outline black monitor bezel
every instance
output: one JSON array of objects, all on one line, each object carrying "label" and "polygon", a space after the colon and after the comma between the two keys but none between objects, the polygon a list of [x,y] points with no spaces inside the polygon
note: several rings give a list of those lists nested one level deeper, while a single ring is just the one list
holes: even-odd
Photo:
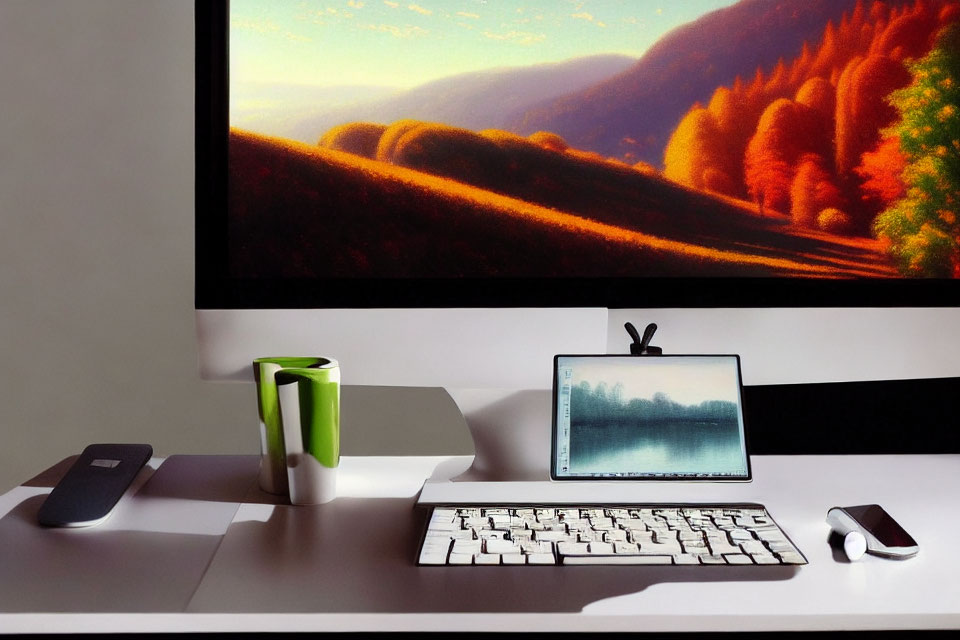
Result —
[{"label": "black monitor bezel", "polygon": [[[560,354],[554,356],[553,367],[550,477],[552,481],[617,482],[718,482],[747,483],[752,482],[751,454],[748,425],[744,409],[744,389],[740,357],[736,354],[679,354],[657,355],[595,354]],[[558,388],[558,366],[560,358],[636,359],[640,361],[686,358],[695,357],[733,358],[736,363],[738,394],[741,424],[743,429],[743,443],[746,462],[746,475],[733,477],[729,476],[716,476],[694,477],[685,476],[667,477],[637,476],[579,476],[561,475],[557,468],[557,454],[558,436],[557,432]]]},{"label": "black monitor bezel", "polygon": [[228,180],[227,157],[228,131],[228,0],[195,0],[196,62],[195,305],[197,309],[338,308],[573,307],[637,308],[812,307],[960,307],[960,279],[859,279],[837,280],[786,278],[713,278],[709,277],[643,278],[418,278],[413,286],[401,286],[408,281],[396,278],[264,279],[240,279],[229,274],[226,195]]}]

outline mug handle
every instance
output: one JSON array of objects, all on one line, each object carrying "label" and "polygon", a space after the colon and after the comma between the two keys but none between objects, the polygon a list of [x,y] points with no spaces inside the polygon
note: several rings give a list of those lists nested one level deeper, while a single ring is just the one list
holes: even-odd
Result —
[{"label": "mug handle", "polygon": [[275,374],[279,404],[279,413],[285,448],[287,477],[291,504],[321,504],[333,500],[336,494],[336,474],[339,461],[339,370],[307,369],[283,369]]}]

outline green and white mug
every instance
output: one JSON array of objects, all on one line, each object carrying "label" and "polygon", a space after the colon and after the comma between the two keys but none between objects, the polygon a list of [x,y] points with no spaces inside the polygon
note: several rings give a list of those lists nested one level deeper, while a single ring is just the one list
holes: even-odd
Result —
[{"label": "green and white mug", "polygon": [[287,479],[291,504],[323,504],[336,498],[336,477],[340,456],[339,416],[340,412],[340,375],[338,362],[327,358],[325,363],[309,368],[285,368],[275,374],[285,448]]},{"label": "green and white mug", "polygon": [[339,418],[340,376],[338,363],[334,359],[319,357],[271,357],[256,359],[253,364],[257,388],[261,443],[261,464],[258,484],[267,492],[290,496],[292,504],[315,504],[329,501],[335,497],[336,469],[339,463]]}]

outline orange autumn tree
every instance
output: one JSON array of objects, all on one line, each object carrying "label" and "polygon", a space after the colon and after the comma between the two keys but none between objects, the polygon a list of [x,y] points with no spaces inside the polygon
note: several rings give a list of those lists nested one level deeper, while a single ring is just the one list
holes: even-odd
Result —
[{"label": "orange autumn tree", "polygon": [[906,86],[910,80],[910,75],[902,63],[884,56],[876,55],[864,59],[856,58],[847,65],[840,78],[837,90],[836,125],[836,162],[838,173],[845,176],[858,164],[863,153],[874,148],[880,137],[880,130],[893,122],[896,117],[896,110],[885,101],[886,96],[896,89]]},{"label": "orange autumn tree", "polygon": [[805,154],[812,153],[822,156],[829,148],[829,138],[822,128],[822,117],[808,106],[784,98],[775,101],[765,110],[758,123],[756,133],[748,143],[745,158],[745,178],[748,192],[753,200],[758,203],[761,212],[770,209],[787,213],[790,209],[790,192],[799,159]]},{"label": "orange autumn tree", "polygon": [[708,110],[701,107],[695,107],[685,117],[674,132],[673,137],[665,152],[665,175],[672,180],[699,190],[724,192],[733,188],[734,182],[728,171],[737,164],[737,159],[731,156],[722,143],[723,137],[714,115]]},{"label": "orange autumn tree", "polygon": [[[839,191],[839,199],[829,196],[831,214],[825,217],[831,229],[870,236],[872,221],[882,207],[875,192],[882,170],[878,163],[894,162],[887,171],[897,171],[896,156],[889,153],[877,155],[882,130],[898,116],[886,97],[909,84],[908,61],[925,55],[932,47],[939,29],[960,20],[960,3],[955,0],[916,0],[908,4],[892,6],[884,2],[861,2],[837,23],[827,22],[820,42],[815,45],[805,43],[795,60],[781,60],[767,75],[760,68],[749,83],[737,77],[732,86],[717,88],[707,108],[697,104],[685,115],[664,151],[664,176],[689,187],[753,199],[765,212],[771,208],[794,216],[805,225],[811,224],[812,216],[809,180],[814,173],[826,172],[826,180],[818,179],[817,184],[829,184]],[[804,158],[812,152],[819,157],[816,172],[811,165],[793,189]],[[794,193],[803,200],[794,208]],[[821,116],[815,123],[812,113]]]},{"label": "orange autumn tree", "polygon": [[824,158],[815,154],[806,154],[801,158],[790,191],[792,221],[799,226],[811,228],[817,227],[818,218],[823,211],[830,208],[841,209],[842,199],[840,190],[833,182],[831,174],[826,168],[827,164]]},{"label": "orange autumn tree", "polygon": [[885,208],[905,195],[906,187],[900,177],[906,167],[907,161],[900,149],[899,137],[892,136],[885,139],[874,151],[863,153],[861,164],[853,170],[859,176],[864,179],[861,185],[862,197],[877,199]]}]

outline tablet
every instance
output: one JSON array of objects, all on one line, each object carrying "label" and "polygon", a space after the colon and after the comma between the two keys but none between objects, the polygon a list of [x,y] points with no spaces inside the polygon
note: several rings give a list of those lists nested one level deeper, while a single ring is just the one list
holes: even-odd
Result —
[{"label": "tablet", "polygon": [[554,363],[551,477],[555,480],[657,480],[750,481],[751,475],[742,407],[742,390],[739,355],[622,356],[618,355],[556,355]]}]

